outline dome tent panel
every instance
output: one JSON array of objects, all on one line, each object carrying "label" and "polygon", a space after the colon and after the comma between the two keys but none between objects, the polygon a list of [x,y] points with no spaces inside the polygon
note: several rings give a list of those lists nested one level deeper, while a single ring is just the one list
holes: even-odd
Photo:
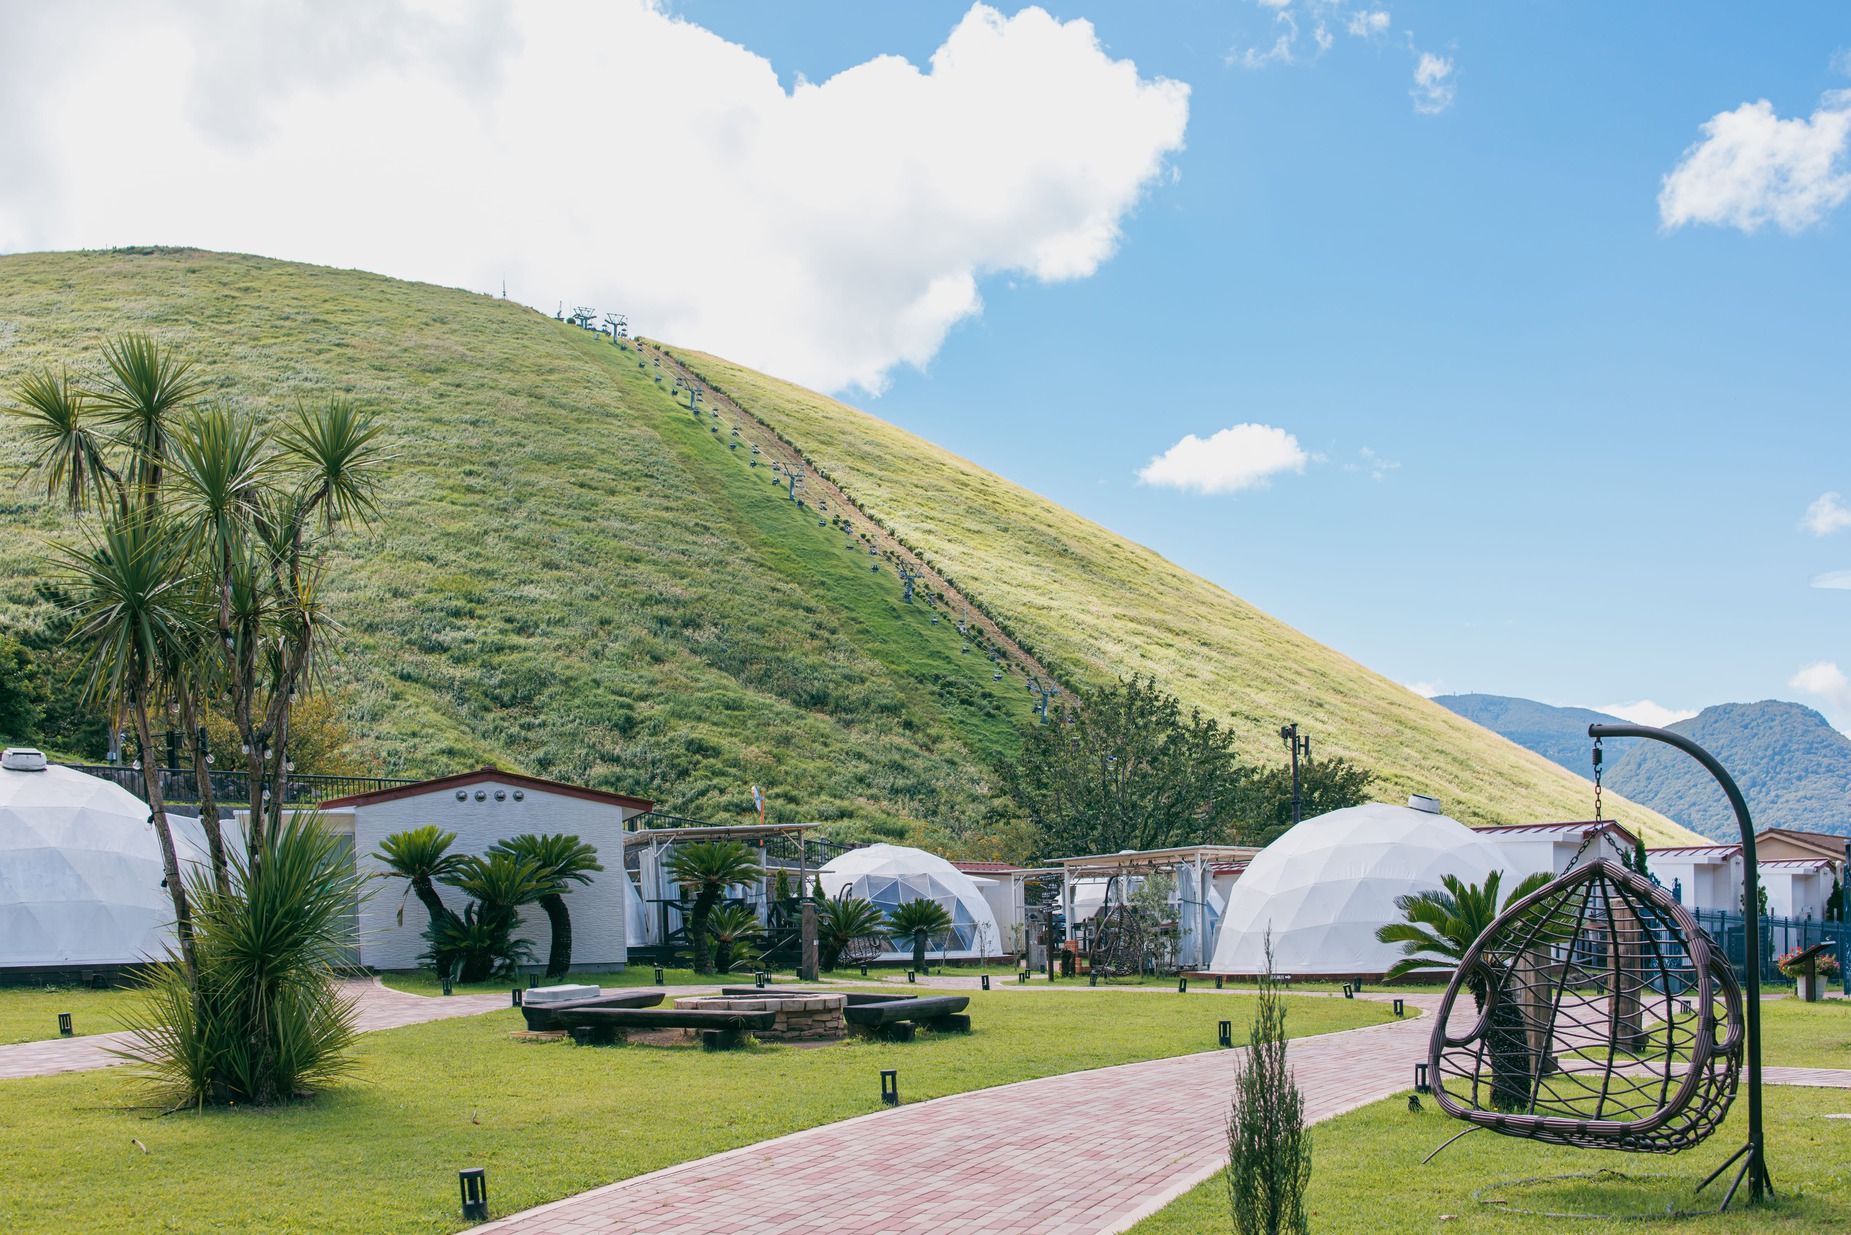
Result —
[{"label": "dome tent panel", "polygon": [[[889,914],[908,901],[925,898],[939,904],[950,914],[953,926],[942,952],[948,959],[976,959],[984,952],[1001,948],[1001,936],[991,910],[979,887],[947,860],[923,850],[889,844],[876,844],[838,855],[818,871],[826,895],[832,898],[844,895],[864,897]],[[897,961],[911,958],[910,948],[891,948],[880,955],[882,960]]]},{"label": "dome tent panel", "polygon": [[1377,803],[1341,810],[1301,822],[1256,856],[1229,893],[1210,969],[1221,973],[1250,974],[1264,970],[1264,938],[1270,925],[1276,972],[1296,974],[1380,974],[1404,956],[1399,945],[1379,943],[1374,934],[1380,926],[1403,919],[1394,901],[1401,895],[1439,889],[1447,873],[1476,884],[1505,865],[1498,846],[1449,817],[1413,808]]}]

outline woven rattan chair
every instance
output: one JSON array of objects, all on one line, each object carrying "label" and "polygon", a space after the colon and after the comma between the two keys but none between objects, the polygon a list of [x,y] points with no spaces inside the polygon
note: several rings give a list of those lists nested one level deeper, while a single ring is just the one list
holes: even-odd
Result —
[{"label": "woven rattan chair", "polygon": [[[1688,911],[1661,888],[1609,859],[1578,866],[1502,913],[1464,956],[1447,991],[1430,1044],[1429,1065],[1436,1100],[1446,1114],[1501,1133],[1556,1145],[1671,1154],[1699,1144],[1720,1126],[1736,1094],[1744,1037],[1743,1000],[1733,972]],[[1465,1030],[1453,1033],[1456,1006]]]}]

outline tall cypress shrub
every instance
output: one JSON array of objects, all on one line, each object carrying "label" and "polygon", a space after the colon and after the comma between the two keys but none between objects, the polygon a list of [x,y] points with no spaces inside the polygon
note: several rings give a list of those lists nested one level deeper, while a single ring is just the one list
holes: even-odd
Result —
[{"label": "tall cypress shrub", "polygon": [[1302,1094],[1287,1064],[1286,1008],[1274,977],[1270,927],[1263,942],[1267,970],[1260,978],[1260,993],[1226,1126],[1230,1162],[1226,1172],[1234,1228],[1238,1235],[1302,1235],[1308,1228],[1304,1199],[1312,1167],[1311,1135],[1305,1126]]}]

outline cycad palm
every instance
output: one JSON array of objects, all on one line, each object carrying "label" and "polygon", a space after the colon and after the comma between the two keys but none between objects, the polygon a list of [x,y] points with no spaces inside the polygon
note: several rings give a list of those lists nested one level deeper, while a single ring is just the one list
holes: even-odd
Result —
[{"label": "cycad palm", "polygon": [[522,834],[491,846],[490,853],[504,852],[518,860],[529,860],[535,865],[539,880],[547,888],[538,895],[538,903],[549,919],[551,934],[546,976],[555,980],[564,977],[570,969],[573,941],[571,921],[564,897],[571,883],[588,885],[592,873],[604,871],[595,848],[574,835],[558,834]]},{"label": "cycad palm", "polygon": [[714,944],[715,968],[722,973],[730,972],[736,962],[749,958],[747,944],[762,932],[756,913],[748,904],[732,904],[718,907],[709,918],[707,928]]},{"label": "cycad palm", "polygon": [[[433,943],[432,955],[441,973],[446,962],[461,962],[461,980],[466,983],[485,981],[492,976],[510,976],[532,950],[527,940],[512,938],[519,908],[536,901],[546,886],[541,880],[535,863],[504,852],[494,852],[484,857],[464,857],[456,870],[443,878],[445,882],[460,889],[473,900],[462,917],[448,914],[442,922],[434,923],[427,936]],[[468,929],[467,944],[446,954],[439,941],[460,925]]]},{"label": "cycad palm", "polygon": [[[407,886],[406,895],[416,895],[426,909],[433,926],[450,914],[435,887],[435,882],[448,880],[462,871],[466,862],[465,856],[448,852],[457,836],[432,824],[388,835],[381,842],[379,850],[372,856],[388,869],[384,877],[405,879]],[[403,925],[404,903],[402,899],[397,916],[398,924]]]},{"label": "cycad palm", "polygon": [[925,969],[927,941],[932,937],[943,934],[951,928],[952,920],[947,910],[934,900],[919,898],[900,905],[888,915],[887,931],[896,943],[911,943],[914,969]]},{"label": "cycad palm", "polygon": [[711,944],[708,935],[708,920],[727,888],[759,878],[764,872],[750,849],[739,841],[717,840],[692,842],[675,846],[665,867],[676,883],[693,894],[689,925],[696,973],[712,972]]},{"label": "cycad palm", "polygon": [[[1391,980],[1410,974],[1446,972],[1455,969],[1465,953],[1503,911],[1551,881],[1553,874],[1538,871],[1519,882],[1501,902],[1498,895],[1503,873],[1493,870],[1482,885],[1468,884],[1451,874],[1441,878],[1445,890],[1400,895],[1395,902],[1407,920],[1382,926],[1377,932],[1379,942],[1401,944],[1405,955],[1385,972],[1384,979]],[[1467,982],[1478,1007],[1482,1009],[1487,991],[1482,976],[1470,975]]]},{"label": "cycad palm", "polygon": [[817,928],[821,967],[826,971],[836,968],[844,951],[857,939],[881,935],[887,917],[870,901],[861,897],[841,896],[819,902]]}]

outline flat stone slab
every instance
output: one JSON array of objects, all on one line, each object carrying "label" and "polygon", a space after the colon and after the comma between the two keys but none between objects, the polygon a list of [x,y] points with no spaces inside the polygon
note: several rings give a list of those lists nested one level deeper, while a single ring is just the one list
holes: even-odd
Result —
[{"label": "flat stone slab", "polygon": [[523,1003],[541,1003],[572,1002],[599,998],[602,994],[601,987],[591,985],[573,984],[563,984],[551,986],[532,988],[523,993]]}]

